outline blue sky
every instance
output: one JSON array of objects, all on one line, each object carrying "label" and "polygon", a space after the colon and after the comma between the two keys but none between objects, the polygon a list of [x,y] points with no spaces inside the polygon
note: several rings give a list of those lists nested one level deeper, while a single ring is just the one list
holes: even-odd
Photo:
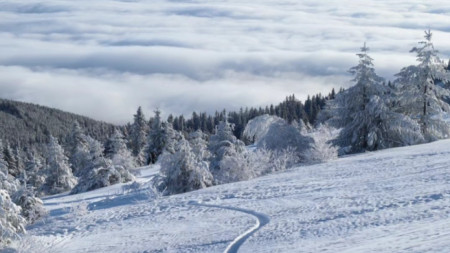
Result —
[{"label": "blue sky", "polygon": [[193,1],[183,0],[130,0],[126,1],[98,0],[60,0],[34,1],[3,0],[0,4],[0,97],[42,104],[116,123],[126,123],[140,104],[149,115],[157,106],[166,114],[190,113],[194,110],[212,112],[223,108],[236,109],[242,106],[260,106],[281,101],[285,96],[293,93],[303,99],[307,94],[326,93],[331,89],[350,85],[347,69],[357,63],[356,53],[365,41],[369,44],[378,73],[389,79],[404,66],[416,63],[409,51],[423,36],[423,30],[430,28],[434,31],[434,42],[443,59],[450,58],[450,4],[446,1],[341,0],[337,1],[265,0],[247,2],[232,0]]}]

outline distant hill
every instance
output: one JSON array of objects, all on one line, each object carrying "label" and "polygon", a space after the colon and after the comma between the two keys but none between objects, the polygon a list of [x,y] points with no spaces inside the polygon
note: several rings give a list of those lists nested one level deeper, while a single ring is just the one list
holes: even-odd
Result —
[{"label": "distant hill", "polygon": [[0,138],[4,142],[8,142],[13,146],[19,144],[23,147],[46,143],[50,134],[58,138],[63,145],[66,143],[67,137],[71,131],[74,121],[78,121],[85,133],[104,143],[108,137],[114,132],[115,125],[91,119],[86,117],[56,109],[29,103],[20,102],[4,99],[0,99]]}]

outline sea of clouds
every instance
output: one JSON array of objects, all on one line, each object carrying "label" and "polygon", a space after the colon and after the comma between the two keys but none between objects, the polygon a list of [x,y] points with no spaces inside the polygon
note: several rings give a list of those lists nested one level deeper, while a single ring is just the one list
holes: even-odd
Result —
[{"label": "sea of clouds", "polygon": [[415,57],[408,52],[423,36],[423,30],[430,28],[434,34],[435,47],[440,50],[442,59],[450,58],[450,5],[447,0],[424,1],[420,0],[261,0],[249,1],[227,0],[125,0],[121,1],[105,0],[25,0],[2,0],[0,6],[0,97],[47,105],[111,122],[124,123],[131,120],[137,106],[141,105],[148,116],[157,106],[166,114],[187,114],[194,110],[211,112],[225,108],[230,110],[245,106],[263,106],[281,101],[286,95],[293,94],[303,100],[308,94],[327,93],[333,88],[348,87],[351,83],[347,70],[358,63],[356,54],[364,42],[368,43],[378,73],[390,80],[402,67],[415,63]]}]

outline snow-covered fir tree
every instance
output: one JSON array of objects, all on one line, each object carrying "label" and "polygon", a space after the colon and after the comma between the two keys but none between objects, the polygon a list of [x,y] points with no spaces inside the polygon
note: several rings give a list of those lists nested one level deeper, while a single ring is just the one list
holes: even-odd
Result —
[{"label": "snow-covered fir tree", "polygon": [[42,188],[43,193],[51,195],[51,194],[55,194],[70,190],[75,186],[77,182],[77,178],[73,175],[68,162],[68,158],[64,155],[64,151],[62,147],[58,144],[58,140],[52,136],[50,136],[50,140],[47,147],[47,161],[46,166],[44,169],[47,177],[45,182]]},{"label": "snow-covered fir tree", "polygon": [[45,177],[43,169],[43,165],[40,157],[36,153],[32,151],[28,151],[27,154],[27,159],[25,163],[26,183],[27,187],[32,187],[37,190],[40,189],[45,182]]},{"label": "snow-covered fir tree", "polygon": [[160,115],[162,113],[158,110],[155,110],[155,115],[152,119],[152,122],[148,137],[146,149],[146,154],[148,163],[156,163],[158,157],[162,154],[163,150],[166,145],[167,132],[167,128],[173,126],[168,121],[167,123],[163,122]]},{"label": "snow-covered fir tree", "polygon": [[248,179],[254,176],[252,171],[249,171],[248,160],[246,155],[245,144],[233,135],[233,125],[226,121],[221,121],[216,127],[216,133],[210,137],[208,148],[211,153],[210,166],[216,184],[220,184],[225,183],[244,180]]},{"label": "snow-covered fir tree", "polygon": [[208,143],[207,138],[208,140],[208,135],[204,133],[200,130],[197,130],[189,135],[189,142],[191,146],[193,152],[199,161],[206,161],[210,160],[211,154],[208,149]]},{"label": "snow-covered fir tree", "polygon": [[395,84],[398,88],[398,102],[395,110],[406,115],[417,121],[426,141],[432,141],[438,139],[449,137],[450,130],[449,126],[443,119],[450,110],[449,105],[441,99],[450,96],[450,91],[436,84],[437,79],[443,83],[450,81],[450,76],[446,68],[446,64],[439,58],[438,53],[432,42],[432,34],[430,30],[425,32],[425,40],[419,42],[418,46],[413,48],[410,52],[416,53],[417,57],[418,65],[409,66],[404,68],[396,76]]},{"label": "snow-covered fir tree", "polygon": [[12,175],[9,174],[8,164],[4,158],[3,152],[4,148],[2,143],[0,139],[0,152],[1,150],[0,154],[0,189],[3,189],[7,191],[9,195],[17,191],[19,186],[19,181],[15,179]]},{"label": "snow-covered fir tree", "polygon": [[75,121],[72,127],[72,131],[69,137],[68,146],[69,152],[67,152],[69,157],[69,162],[71,166],[72,171],[75,175],[79,175],[81,170],[83,170],[87,165],[87,158],[89,154],[89,147],[88,136],[85,135],[78,122],[79,121]]},{"label": "snow-covered fir tree", "polygon": [[18,168],[17,158],[14,152],[9,143],[6,143],[3,153],[4,155],[4,159],[6,162],[8,166],[8,174],[12,175],[13,177],[17,177],[19,176],[21,172],[19,166]]},{"label": "snow-covered fir tree", "polygon": [[130,138],[130,146],[132,155],[136,158],[137,163],[140,165],[144,165],[146,161],[144,155],[142,151],[146,143],[147,139],[148,125],[146,121],[141,107],[139,107],[134,117],[134,121],[131,126],[129,138]]},{"label": "snow-covered fir tree", "polygon": [[89,150],[88,165],[84,168],[84,172],[100,167],[107,167],[111,165],[112,164],[110,159],[106,158],[104,155],[104,146],[98,141],[90,137],[88,137],[89,146]]},{"label": "snow-covered fir tree", "polygon": [[332,116],[326,122],[335,128],[342,128],[334,143],[342,148],[341,153],[349,153],[360,152],[366,150],[374,150],[397,146],[401,146],[415,144],[421,142],[423,138],[418,130],[417,124],[407,116],[393,111],[390,106],[395,100],[389,86],[383,84],[384,80],[376,74],[372,63],[373,59],[368,54],[369,49],[365,44],[361,49],[361,53],[357,54],[359,58],[359,64],[349,70],[354,76],[353,81],[355,85],[337,94],[335,99],[328,102],[326,109],[323,113]]},{"label": "snow-covered fir tree", "polygon": [[136,166],[134,159],[131,154],[126,145],[126,141],[123,135],[120,131],[116,129],[113,135],[109,139],[105,148],[105,154],[106,158],[111,159],[113,164],[114,165],[118,165],[122,166],[128,170],[135,168]]},{"label": "snow-covered fir tree", "polygon": [[5,173],[3,174],[8,174],[8,165],[5,159],[4,158],[4,149],[2,140],[0,138],[0,172]]},{"label": "snow-covered fir tree", "polygon": [[359,64],[348,71],[355,76],[352,81],[356,84],[343,92],[337,95],[334,101],[333,118],[330,120],[331,124],[339,128],[344,127],[338,137],[338,144],[342,147],[351,146],[352,152],[356,152],[369,149],[369,136],[370,126],[368,121],[372,120],[367,116],[368,105],[372,96],[383,96],[387,92],[385,86],[383,85],[384,79],[376,74],[372,61],[374,60],[368,54],[369,49],[365,44],[357,55],[359,58]]}]

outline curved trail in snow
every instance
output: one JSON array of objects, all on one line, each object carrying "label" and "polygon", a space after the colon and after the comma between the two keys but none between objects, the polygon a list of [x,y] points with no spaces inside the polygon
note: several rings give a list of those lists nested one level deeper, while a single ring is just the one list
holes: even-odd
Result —
[{"label": "curved trail in snow", "polygon": [[227,247],[223,253],[236,253],[242,244],[251,236],[257,231],[264,226],[269,223],[270,219],[267,215],[253,211],[253,210],[244,209],[235,207],[223,206],[219,205],[203,204],[199,203],[196,201],[191,201],[187,204],[193,205],[207,207],[217,208],[230,210],[240,212],[251,215],[256,218],[256,224],[245,232],[234,239]]}]

